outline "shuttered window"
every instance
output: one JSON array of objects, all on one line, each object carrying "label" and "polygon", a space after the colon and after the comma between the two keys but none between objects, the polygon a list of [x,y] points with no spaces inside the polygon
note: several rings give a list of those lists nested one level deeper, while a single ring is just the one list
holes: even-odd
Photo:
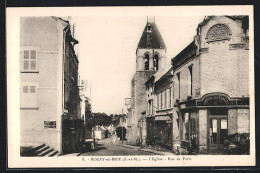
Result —
[{"label": "shuttered window", "polygon": [[23,53],[23,70],[30,71],[38,70],[37,69],[37,54],[36,50],[24,50]]},{"label": "shuttered window", "polygon": [[37,89],[36,85],[32,84],[25,84],[22,86],[20,105],[21,103],[21,108],[37,108]]}]

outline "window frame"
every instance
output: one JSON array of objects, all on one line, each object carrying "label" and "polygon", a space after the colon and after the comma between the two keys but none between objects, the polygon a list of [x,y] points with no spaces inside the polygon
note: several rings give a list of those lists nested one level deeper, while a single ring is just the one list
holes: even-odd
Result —
[{"label": "window frame", "polygon": [[193,93],[192,92],[193,87],[192,89],[193,85],[192,87],[193,83],[193,64],[189,65],[191,66],[188,66],[189,73],[190,77],[189,76],[190,81],[189,82],[190,86],[189,87],[190,91],[189,95],[190,94],[191,97]]},{"label": "window frame", "polygon": [[[149,66],[150,61],[149,63],[150,59],[150,55],[147,53],[146,52],[144,59],[145,63],[144,61],[144,69],[145,71],[149,71],[149,70],[150,66],[149,68],[150,64]],[[147,68],[146,69],[146,67],[147,67]]]},{"label": "window frame", "polygon": [[175,75],[177,75],[178,85],[178,99],[180,99],[180,92],[181,94],[180,87],[181,89],[180,84],[181,86],[180,79],[180,72],[179,72]]},{"label": "window frame", "polygon": [[171,90],[171,86],[169,89],[169,108],[173,107],[172,106],[172,100],[171,93],[172,95]]},{"label": "window frame", "polygon": [[167,92],[166,91],[168,90],[165,90],[164,93],[164,109],[167,109]]},{"label": "window frame", "polygon": [[[39,87],[38,83],[31,83],[27,82],[29,83],[22,83],[20,86],[20,96],[21,98],[19,99],[28,99],[30,97],[35,97],[34,100],[35,98],[35,103],[31,105],[27,106],[29,105],[23,105],[22,100],[19,101],[21,101],[20,104],[20,108],[22,109],[26,109],[28,108],[33,109],[37,109],[38,107],[38,91]],[[27,91],[29,92],[25,93],[24,92],[24,87],[28,87]],[[31,87],[34,87],[34,92],[31,92]]]},{"label": "window frame", "polygon": [[[21,51],[21,72],[38,72],[38,63],[39,51],[39,47],[27,46],[23,47],[22,47],[20,51]],[[32,69],[31,66],[32,62],[34,62],[35,60],[35,69]],[[29,55],[28,53],[28,59],[25,59],[25,51],[28,51]],[[32,51],[35,51],[35,59],[32,59]],[[28,61],[28,69],[25,69],[25,61]]]},{"label": "window frame", "polygon": [[154,68],[156,71],[159,70],[159,55],[157,52],[154,56],[154,63],[153,61],[154,65]]}]

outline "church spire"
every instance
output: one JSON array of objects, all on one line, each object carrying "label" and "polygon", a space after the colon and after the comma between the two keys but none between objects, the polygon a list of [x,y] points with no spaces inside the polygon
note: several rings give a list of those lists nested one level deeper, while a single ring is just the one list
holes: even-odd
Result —
[{"label": "church spire", "polygon": [[141,37],[138,45],[137,48],[142,48],[159,49],[166,49],[166,46],[158,29],[155,23],[155,18],[156,17],[152,16],[153,17],[147,16],[147,23],[145,27]]},{"label": "church spire", "polygon": [[147,23],[155,23],[155,16],[147,16]]}]

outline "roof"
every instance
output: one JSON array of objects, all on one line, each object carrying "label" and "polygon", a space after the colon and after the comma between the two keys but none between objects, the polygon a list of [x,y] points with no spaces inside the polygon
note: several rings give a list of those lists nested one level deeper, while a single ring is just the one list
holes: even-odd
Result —
[{"label": "roof", "polygon": [[170,60],[169,63],[166,64],[165,68],[160,68],[154,75],[154,83],[155,83],[165,76],[169,74],[170,74],[170,73],[172,66]]},{"label": "roof", "polygon": [[[147,22],[146,26],[145,27],[139,42],[138,44],[138,48],[149,48],[162,49],[166,49],[166,46],[158,29],[155,23],[153,22]],[[149,32],[148,33],[147,28],[149,25],[151,28],[151,32]],[[149,43],[150,41],[150,45]]]},{"label": "roof", "polygon": [[[224,16],[233,20],[241,20],[242,22],[242,27],[244,30],[248,29],[249,23],[248,25],[249,19],[250,18],[246,15],[235,15],[231,16]],[[205,16],[202,22],[200,23],[199,23],[198,27],[206,25],[208,21],[214,18],[214,17],[218,17],[216,16]]]},{"label": "roof", "polygon": [[196,55],[197,46],[194,40],[185,48],[177,55],[173,58],[172,59],[172,65],[174,70],[176,69],[186,62],[192,58]]}]

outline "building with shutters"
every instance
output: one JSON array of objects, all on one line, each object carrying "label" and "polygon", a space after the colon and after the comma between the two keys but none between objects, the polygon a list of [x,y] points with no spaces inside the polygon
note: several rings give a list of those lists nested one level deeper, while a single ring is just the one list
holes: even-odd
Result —
[{"label": "building with shutters", "polygon": [[20,136],[21,146],[25,143],[44,143],[63,154],[67,149],[76,147],[77,143],[71,141],[78,141],[80,134],[80,127],[76,127],[80,122],[80,101],[78,85],[78,66],[79,62],[74,50],[74,46],[79,42],[72,36],[69,22],[60,18],[54,17],[21,17],[20,20],[20,130],[21,134]]}]

